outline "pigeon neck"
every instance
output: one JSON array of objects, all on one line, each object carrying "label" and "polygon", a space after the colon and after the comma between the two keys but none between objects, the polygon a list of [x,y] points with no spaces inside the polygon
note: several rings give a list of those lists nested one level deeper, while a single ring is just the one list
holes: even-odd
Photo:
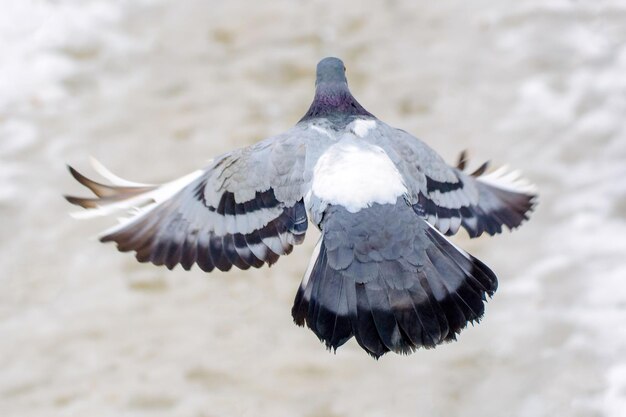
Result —
[{"label": "pigeon neck", "polygon": [[309,109],[300,122],[311,119],[324,117],[330,119],[342,119],[348,116],[362,116],[375,117],[362,107],[351,94],[346,83],[321,83],[317,85],[314,99]]}]

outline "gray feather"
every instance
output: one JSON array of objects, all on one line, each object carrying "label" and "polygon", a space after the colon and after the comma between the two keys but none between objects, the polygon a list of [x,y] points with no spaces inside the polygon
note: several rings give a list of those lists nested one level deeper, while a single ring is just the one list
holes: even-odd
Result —
[{"label": "gray feather", "polygon": [[[401,197],[395,204],[375,204],[356,213],[352,213],[339,206],[330,206],[324,214],[324,220],[321,225],[323,233],[319,254],[306,283],[299,289],[292,312],[296,324],[307,324],[328,347],[335,349],[353,335],[361,347],[376,358],[388,351],[408,353],[420,347],[433,347],[445,341],[452,340],[471,321],[479,320],[483,313],[486,295],[492,295],[497,285],[496,276],[479,261],[455,247],[417,215]],[[341,337],[333,333],[336,323],[340,323]]]}]

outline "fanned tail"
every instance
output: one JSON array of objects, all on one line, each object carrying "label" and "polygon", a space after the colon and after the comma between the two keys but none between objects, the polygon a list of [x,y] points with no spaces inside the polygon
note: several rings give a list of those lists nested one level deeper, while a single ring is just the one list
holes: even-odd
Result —
[{"label": "fanned tail", "polygon": [[401,199],[395,204],[375,205],[353,214],[340,207],[331,207],[326,213],[322,226],[323,232],[308,270],[297,293],[292,312],[295,324],[306,325],[331,349],[336,349],[353,336],[366,352],[376,358],[389,351],[406,354],[420,347],[432,348],[446,341],[454,340],[467,323],[479,321],[483,315],[486,296],[492,296],[497,289],[497,280],[492,271],[481,262],[453,244],[416,214]]}]

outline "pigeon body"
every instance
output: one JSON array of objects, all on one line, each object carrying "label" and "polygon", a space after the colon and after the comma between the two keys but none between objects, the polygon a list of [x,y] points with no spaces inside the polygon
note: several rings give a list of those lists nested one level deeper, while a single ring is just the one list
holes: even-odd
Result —
[{"label": "pigeon body", "polygon": [[157,186],[124,181],[97,163],[96,168],[113,186],[92,181],[71,168],[72,175],[95,194],[96,198],[67,197],[70,202],[86,208],[85,217],[126,212],[131,216],[101,235],[101,242],[114,241],[120,251],[134,251],[138,260],[172,268],[179,264],[187,270],[195,264],[205,271],[256,268],[272,264],[303,241],[310,220],[322,233],[296,296],[292,312],[295,324],[308,326],[329,349],[336,349],[353,337],[367,353],[377,358],[389,351],[406,353],[452,340],[470,322],[478,321],[483,316],[486,297],[494,295],[498,279],[487,266],[450,242],[444,235],[453,235],[463,226],[471,237],[502,232],[503,225],[512,230],[526,220],[534,204],[535,192],[515,174],[502,169],[486,174],[486,163],[471,174],[464,171],[466,160],[463,152],[456,168],[446,164],[432,149],[416,138],[377,119],[355,100],[348,88],[343,61],[328,57],[318,63],[315,98],[305,115],[290,131],[217,157],[207,167],[170,183]]}]

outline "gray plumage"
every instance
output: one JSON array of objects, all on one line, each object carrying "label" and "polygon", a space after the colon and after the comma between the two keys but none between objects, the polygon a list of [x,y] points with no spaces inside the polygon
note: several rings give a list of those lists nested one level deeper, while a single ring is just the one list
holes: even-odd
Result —
[{"label": "gray plumage", "polygon": [[323,231],[319,255],[307,283],[298,292],[292,313],[297,324],[307,324],[329,348],[338,348],[354,334],[360,346],[376,358],[390,350],[407,354],[420,346],[433,347],[444,341],[453,340],[467,322],[480,319],[484,311],[484,295],[492,296],[498,286],[495,275],[478,260],[457,249],[413,211],[401,197],[394,205],[373,205],[354,214],[338,206],[330,208],[321,226]]},{"label": "gray plumage", "polygon": [[308,111],[295,127],[282,134],[215,158],[206,168],[174,182],[158,186],[129,183],[100,168],[101,173],[113,182],[113,186],[90,180],[70,167],[75,179],[95,193],[96,198],[66,197],[96,215],[129,212],[130,218],[101,235],[102,242],[114,241],[121,251],[134,251],[138,260],[172,268],[179,264],[189,270],[195,263],[204,270],[259,267],[272,264],[303,241],[309,218],[323,234],[296,298],[292,312],[296,324],[309,326],[328,347],[335,349],[354,336],[363,349],[376,358],[388,351],[406,353],[420,347],[433,347],[442,342],[452,340],[468,322],[479,320],[483,316],[485,295],[491,296],[497,288],[497,278],[486,266],[448,241],[442,234],[454,234],[463,226],[471,237],[502,232],[502,227],[515,228],[526,219],[533,206],[535,194],[512,174],[499,170],[486,174],[486,163],[473,173],[464,172],[467,161],[463,153],[457,167],[448,166],[431,148],[412,136],[375,118],[356,101],[348,89],[343,61],[327,57],[318,64],[315,97]]}]

